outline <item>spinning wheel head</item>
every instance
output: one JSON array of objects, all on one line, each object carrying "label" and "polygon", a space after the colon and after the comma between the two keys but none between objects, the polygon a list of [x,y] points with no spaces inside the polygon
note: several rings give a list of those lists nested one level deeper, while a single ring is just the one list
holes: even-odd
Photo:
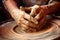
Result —
[{"label": "spinning wheel head", "polygon": [[[58,36],[56,36],[57,34],[57,27],[59,26],[54,23],[50,23],[46,25],[48,26],[44,26],[47,28],[42,28],[39,32],[31,33],[26,33],[25,31],[25,33],[21,31],[19,27],[17,25],[15,21],[13,21],[5,23],[0,26],[0,38],[1,36],[8,39],[9,40],[9,39],[16,40],[21,40],[19,39],[24,40],[32,39],[30,40],[40,39],[38,40],[43,39],[49,39],[47,38],[52,39],[54,38]],[[51,36],[51,37],[50,38],[50,36]],[[3,38],[2,37],[2,39],[3,39]]]}]

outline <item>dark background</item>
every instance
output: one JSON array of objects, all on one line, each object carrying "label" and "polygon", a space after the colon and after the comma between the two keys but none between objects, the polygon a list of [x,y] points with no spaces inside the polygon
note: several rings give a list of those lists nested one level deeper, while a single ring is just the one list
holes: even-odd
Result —
[{"label": "dark background", "polygon": [[11,18],[10,14],[6,11],[3,5],[2,0],[0,0],[0,23],[3,21],[7,20]]}]

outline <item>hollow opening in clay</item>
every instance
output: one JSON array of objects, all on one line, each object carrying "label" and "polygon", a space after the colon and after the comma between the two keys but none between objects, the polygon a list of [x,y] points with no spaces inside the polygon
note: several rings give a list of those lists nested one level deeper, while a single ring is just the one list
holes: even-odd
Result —
[{"label": "hollow opening in clay", "polygon": [[[47,22],[42,28],[38,28],[38,31],[36,32],[27,32],[30,33],[35,33],[40,32],[44,32],[50,29],[50,27],[51,29],[53,24]],[[22,30],[21,29],[18,25],[16,26],[15,26],[13,30],[17,33],[19,34],[22,33],[28,33]]]}]

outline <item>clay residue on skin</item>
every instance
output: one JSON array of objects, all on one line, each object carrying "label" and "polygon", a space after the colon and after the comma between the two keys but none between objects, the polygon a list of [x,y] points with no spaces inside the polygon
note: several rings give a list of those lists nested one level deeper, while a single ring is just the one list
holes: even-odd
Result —
[{"label": "clay residue on skin", "polygon": [[[34,28],[33,26],[31,27],[29,26],[25,28],[23,26],[19,28],[22,30],[23,30],[23,31],[28,33],[37,32],[41,30],[42,30],[40,25],[40,27],[38,27],[38,26]],[[42,26],[46,20],[45,21],[45,17],[42,17],[43,22]],[[23,7],[20,7],[20,11],[21,10],[25,11]],[[25,15],[24,13],[23,17]],[[30,25],[30,23],[27,24]],[[30,19],[31,21],[31,16]],[[27,21],[28,21],[28,20],[27,19]],[[44,28],[43,27],[43,29],[44,29]]]}]

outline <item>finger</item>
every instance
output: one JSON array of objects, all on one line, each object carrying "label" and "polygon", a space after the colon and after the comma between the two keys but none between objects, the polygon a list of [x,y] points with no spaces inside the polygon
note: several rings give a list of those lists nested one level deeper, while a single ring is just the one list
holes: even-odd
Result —
[{"label": "finger", "polygon": [[19,20],[21,21],[21,23],[33,28],[36,28],[38,26],[36,24],[32,23],[31,22],[24,19]]},{"label": "finger", "polygon": [[39,12],[35,17],[35,19],[40,20],[42,16],[41,12],[40,14]]},{"label": "finger", "polygon": [[30,15],[34,17],[37,13],[36,10],[37,9],[32,9]]},{"label": "finger", "polygon": [[39,7],[40,6],[36,5],[32,7],[30,15],[34,16],[38,13],[39,9],[38,11]]},{"label": "finger", "polygon": [[24,16],[24,18],[36,24],[38,24],[38,21],[30,15],[29,15],[25,13]]}]

